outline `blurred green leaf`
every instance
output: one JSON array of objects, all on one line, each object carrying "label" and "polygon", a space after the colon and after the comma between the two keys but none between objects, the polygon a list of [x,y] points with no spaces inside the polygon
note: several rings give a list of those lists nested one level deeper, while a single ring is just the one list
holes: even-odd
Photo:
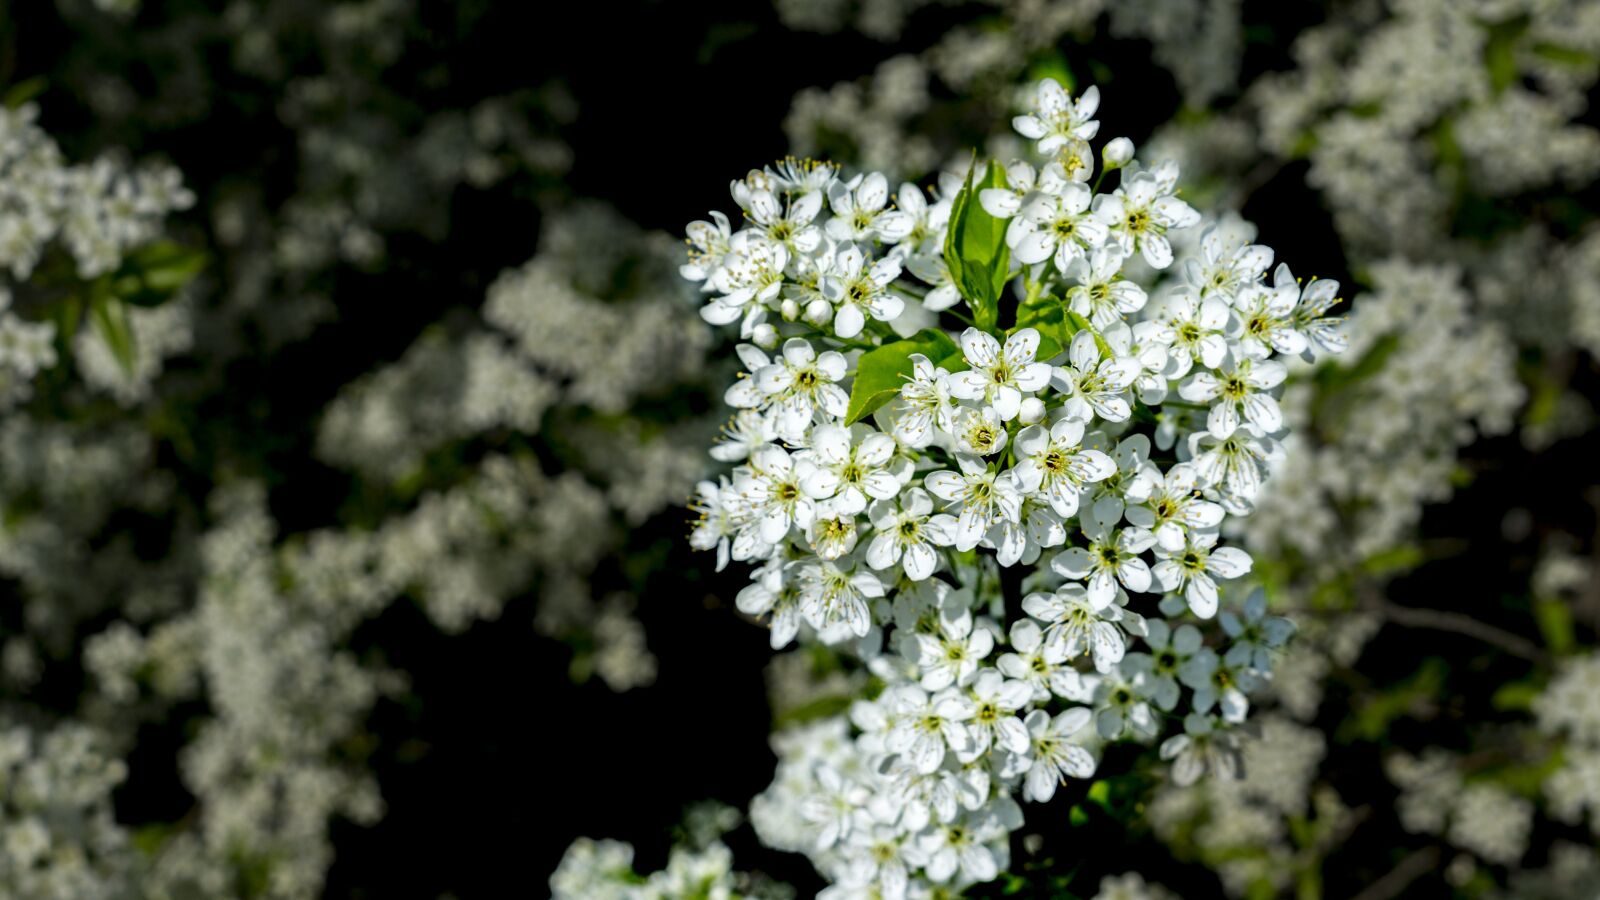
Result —
[{"label": "blurred green leaf", "polygon": [[14,84],[0,96],[0,103],[8,109],[16,109],[42,94],[48,86],[48,80],[42,76],[37,76]]},{"label": "blurred green leaf", "polygon": [[110,295],[103,280],[94,285],[89,312],[96,330],[126,374],[132,375],[137,357],[136,337],[132,327],[127,305],[121,300]]},{"label": "blurred green leaf", "polygon": [[112,292],[121,299],[135,306],[154,307],[165,302],[204,269],[208,259],[204,251],[169,241],[159,241],[140,248],[127,256],[112,279]]},{"label": "blurred green leaf", "polygon": [[1550,652],[1556,655],[1565,655],[1572,652],[1576,644],[1573,621],[1570,609],[1564,602],[1552,599],[1542,599],[1535,601],[1533,608],[1536,620],[1545,643]]}]

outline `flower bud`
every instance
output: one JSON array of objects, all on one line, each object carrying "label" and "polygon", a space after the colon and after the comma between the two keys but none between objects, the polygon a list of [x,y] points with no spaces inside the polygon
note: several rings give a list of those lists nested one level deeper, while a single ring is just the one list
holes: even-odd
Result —
[{"label": "flower bud", "polygon": [[1132,160],[1135,151],[1134,144],[1127,137],[1118,137],[1105,144],[1102,153],[1105,170],[1115,170],[1127,165]]},{"label": "flower bud", "polygon": [[782,318],[786,321],[794,321],[799,317],[800,311],[798,303],[793,298],[785,298],[781,301],[780,312]]},{"label": "flower bud", "polygon": [[1043,420],[1046,410],[1044,402],[1036,397],[1027,397],[1022,400],[1018,416],[1019,421],[1025,425],[1035,424]]},{"label": "flower bud", "polygon": [[778,332],[772,324],[763,323],[756,326],[753,330],[751,339],[757,346],[767,350],[773,350],[778,345]]}]

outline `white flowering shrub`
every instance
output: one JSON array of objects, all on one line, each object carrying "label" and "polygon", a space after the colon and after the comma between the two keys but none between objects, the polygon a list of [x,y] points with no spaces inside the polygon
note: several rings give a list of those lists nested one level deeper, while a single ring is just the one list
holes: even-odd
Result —
[{"label": "white flowering shrub", "polygon": [[[1042,81],[1031,112],[1013,121],[1041,159],[971,168],[964,182],[946,177],[932,198],[906,183],[892,204],[883,174],[845,177],[831,164],[790,160],[732,183],[741,227],[720,213],[690,226],[686,277],[703,284],[707,322],[739,325],[744,372],[724,398],[737,411],[712,455],[739,464],[729,476],[700,486],[694,544],[755,568],[738,608],[767,619],[774,649],[801,639],[849,649],[873,672],[877,694],[859,698],[845,719],[779,741],[780,775],[755,816],[764,841],[807,854],[840,891],[869,888],[895,898],[935,885],[989,882],[1009,866],[1009,834],[1023,823],[1017,800],[1049,801],[1064,780],[1094,777],[1097,750],[1110,741],[1158,742],[1179,783],[1238,772],[1235,732],[1293,627],[1244,590],[1251,556],[1218,540],[1225,519],[1250,514],[1285,430],[1276,395],[1287,372],[1277,357],[1340,351],[1337,282],[1298,282],[1265,245],[1232,243],[1213,230],[1178,260],[1170,237],[1199,225],[1200,215],[1179,197],[1176,165],[1142,166],[1125,137],[1105,142],[1096,170],[1097,88],[1072,98],[1058,81]],[[958,335],[938,327],[939,314],[967,323]]]}]

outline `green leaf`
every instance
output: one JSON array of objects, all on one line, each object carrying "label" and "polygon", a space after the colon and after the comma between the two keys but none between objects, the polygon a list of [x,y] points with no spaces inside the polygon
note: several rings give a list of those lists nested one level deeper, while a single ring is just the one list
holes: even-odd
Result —
[{"label": "green leaf", "polygon": [[1023,328],[1034,328],[1041,335],[1041,344],[1035,358],[1041,361],[1049,360],[1060,353],[1069,344],[1071,333],[1065,329],[1064,307],[1058,299],[1044,294],[1028,297],[1019,307],[1015,327],[1009,331],[1008,336]]},{"label": "green leaf", "polygon": [[953,355],[959,359],[961,354],[954,341],[939,329],[925,329],[910,338],[883,345],[863,354],[858,363],[846,416],[846,425],[860,421],[897,396],[913,372],[912,355],[921,353],[931,361],[943,360]]},{"label": "green leaf", "polygon": [[1090,333],[1093,338],[1102,360],[1112,358],[1113,354],[1109,345],[1101,335],[1084,316],[1067,308],[1064,298],[1061,303],[1064,314],[1063,332],[1064,338],[1062,347],[1069,347],[1073,338],[1079,332],[1086,331]]},{"label": "green leaf", "polygon": [[1534,611],[1537,622],[1546,645],[1553,654],[1562,656],[1573,651],[1575,644],[1575,637],[1572,616],[1569,606],[1559,600],[1544,599],[1535,602]]},{"label": "green leaf", "polygon": [[1491,704],[1495,709],[1505,711],[1524,711],[1532,708],[1533,702],[1543,693],[1544,685],[1527,681],[1505,683],[1497,688],[1491,698]]},{"label": "green leaf", "polygon": [[204,251],[168,241],[159,241],[140,248],[127,256],[112,279],[112,291],[118,298],[137,306],[157,306],[165,302],[204,269],[208,259]]},{"label": "green leaf", "polygon": [[136,340],[129,316],[127,304],[109,295],[102,280],[94,286],[90,309],[91,317],[94,326],[118,363],[128,375],[132,376],[136,359]]},{"label": "green leaf", "polygon": [[972,310],[978,327],[993,334],[998,320],[998,302],[1011,275],[1009,249],[1004,240],[1007,222],[986,213],[978,199],[979,192],[988,188],[1006,188],[1008,182],[1004,171],[997,162],[991,161],[981,179],[974,182],[975,159],[962,189],[954,200],[944,248],[944,256],[954,283]]},{"label": "green leaf", "polygon": [[16,109],[43,93],[48,85],[48,80],[42,76],[37,76],[17,83],[5,91],[0,98],[0,102],[6,109]]}]

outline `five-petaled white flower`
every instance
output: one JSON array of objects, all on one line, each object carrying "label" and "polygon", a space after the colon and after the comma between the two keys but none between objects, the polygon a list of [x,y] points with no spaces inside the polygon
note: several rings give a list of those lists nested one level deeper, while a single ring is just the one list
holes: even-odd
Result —
[{"label": "five-petaled white flower", "polygon": [[962,399],[983,402],[993,406],[1001,421],[1009,421],[1017,416],[1024,396],[1044,389],[1049,383],[1052,371],[1049,364],[1034,361],[1041,342],[1037,329],[1023,328],[1008,336],[1004,347],[992,336],[975,328],[967,328],[961,336],[960,345],[969,369],[949,376],[950,395]]}]

